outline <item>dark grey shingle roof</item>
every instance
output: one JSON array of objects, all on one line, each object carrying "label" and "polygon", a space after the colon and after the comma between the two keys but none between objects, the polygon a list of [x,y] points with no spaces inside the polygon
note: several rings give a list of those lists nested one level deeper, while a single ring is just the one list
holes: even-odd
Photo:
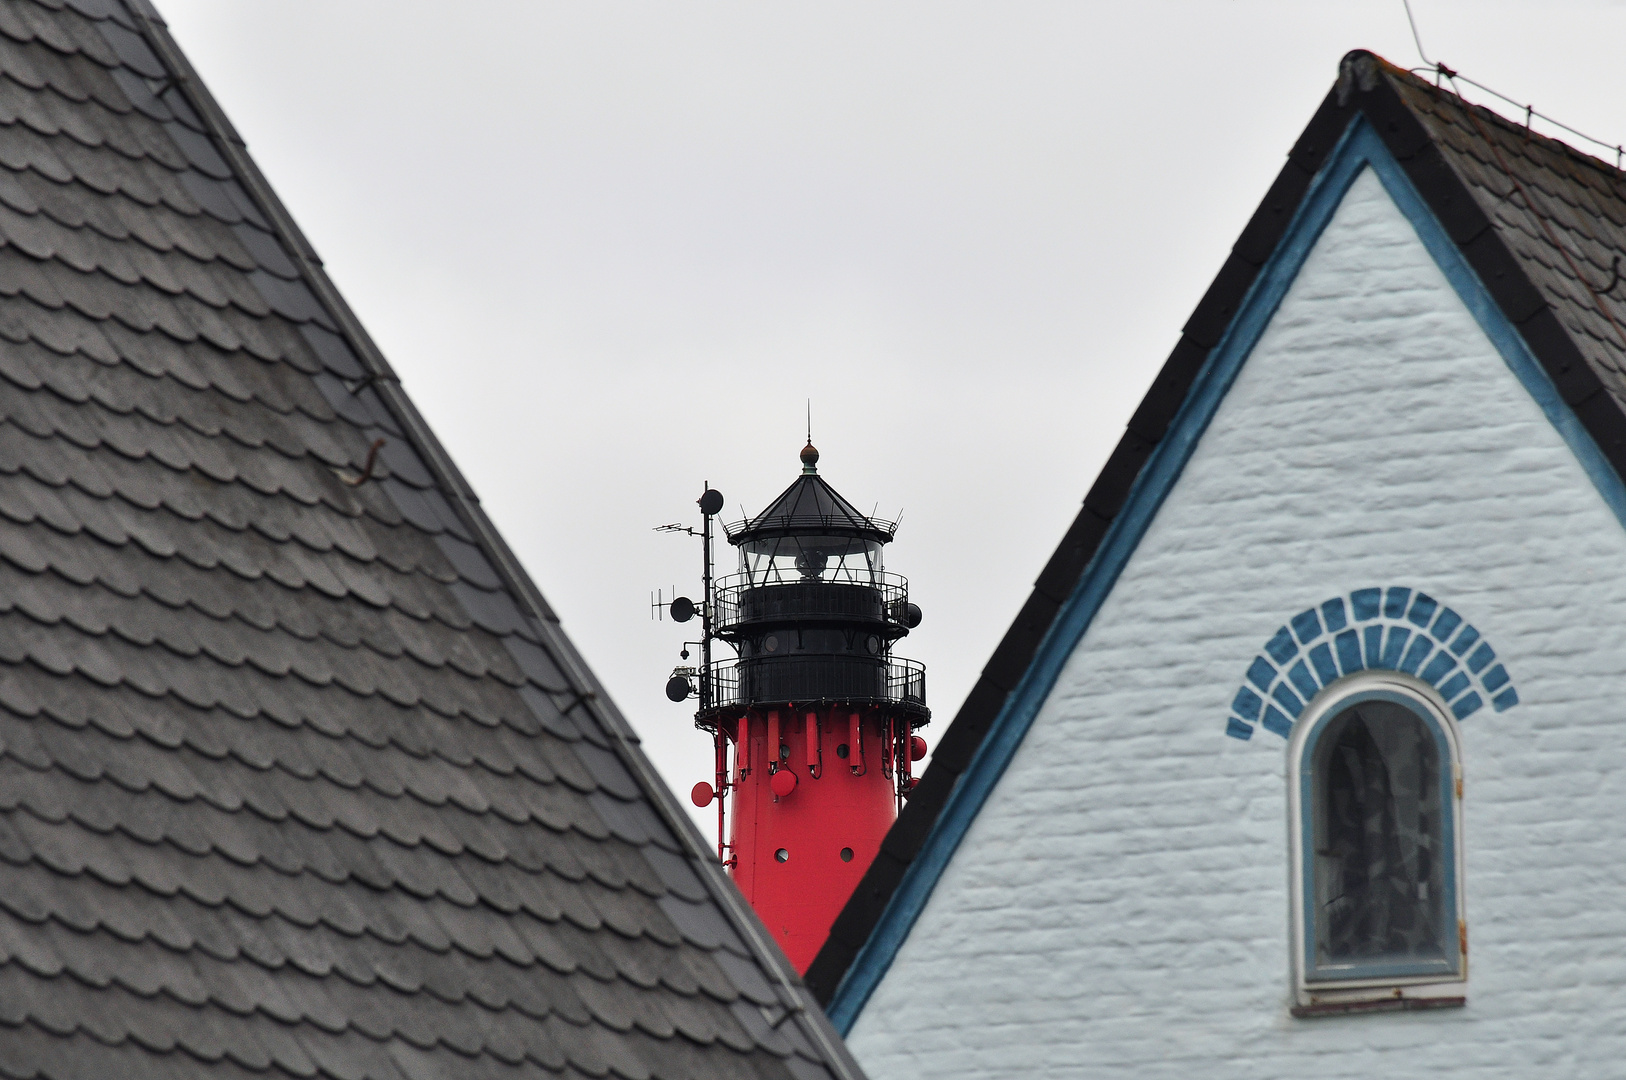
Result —
[{"label": "dark grey shingle roof", "polygon": [[857,1076],[856,1069],[686,819],[354,319],[145,0],[0,0],[0,1075],[11,1077],[736,1077]]},{"label": "dark grey shingle roof", "polygon": [[1603,291],[1613,280],[1612,263],[1626,253],[1626,173],[1559,141],[1534,134],[1487,109],[1466,107],[1461,99],[1409,74],[1385,67],[1386,78],[1472,196],[1502,242],[1619,407],[1626,408],[1626,290],[1617,279],[1613,290]]}]

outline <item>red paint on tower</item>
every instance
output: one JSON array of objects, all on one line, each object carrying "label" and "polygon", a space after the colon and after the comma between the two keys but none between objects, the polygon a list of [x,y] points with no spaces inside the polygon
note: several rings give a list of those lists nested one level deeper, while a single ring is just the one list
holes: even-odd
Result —
[{"label": "red paint on tower", "polygon": [[[761,737],[735,760],[752,763],[749,773],[733,786],[732,843],[737,860],[734,879],[798,971],[804,971],[825,941],[831,925],[876,854],[895,817],[894,783],[877,769],[867,774],[847,768],[829,768],[812,778],[804,767],[794,774],[787,768],[774,773],[773,781],[789,774],[797,777],[792,794],[776,797],[773,782],[763,782],[769,757],[768,741]],[[839,761],[838,748],[847,744],[851,761],[850,725],[836,722],[851,710],[829,706],[806,714],[813,718],[817,750],[827,762]],[[863,723],[864,739],[877,743],[882,735],[879,718],[873,714]],[[793,735],[807,738],[806,715]]]}]

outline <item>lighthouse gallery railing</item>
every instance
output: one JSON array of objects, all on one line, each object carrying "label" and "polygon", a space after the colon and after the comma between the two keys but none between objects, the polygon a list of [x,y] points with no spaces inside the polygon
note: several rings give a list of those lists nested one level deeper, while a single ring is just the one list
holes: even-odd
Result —
[{"label": "lighthouse gallery railing", "polygon": [[817,702],[900,706],[907,710],[926,713],[925,665],[909,659],[874,660],[823,656],[775,658],[767,662],[748,660],[716,661],[711,668],[713,702],[716,707],[768,704],[811,704]]},{"label": "lighthouse gallery railing", "polygon": [[866,620],[907,629],[908,588],[906,579],[900,575],[877,573],[852,579],[838,578],[831,580],[765,580],[759,575],[736,574],[719,580],[714,587],[716,626],[724,629],[756,623],[813,619]]}]

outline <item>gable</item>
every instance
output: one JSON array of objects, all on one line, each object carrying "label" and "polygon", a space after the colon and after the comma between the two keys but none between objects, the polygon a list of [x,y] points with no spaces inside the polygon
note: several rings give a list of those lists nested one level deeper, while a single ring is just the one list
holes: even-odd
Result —
[{"label": "gable", "polygon": [[1359,49],[1342,58],[1337,83],[1312,118],[1200,303],[1016,617],[940,740],[929,767],[805,977],[821,1000],[856,1000],[845,992],[859,959],[889,952],[901,940],[897,912],[911,910],[908,893],[933,874],[933,839],[987,744],[1009,732],[1001,720],[1081,581],[1098,567],[1136,490],[1168,440],[1182,435],[1175,421],[1206,380],[1220,343],[1300,219],[1300,211],[1351,124],[1364,120],[1379,137],[1436,220],[1431,245],[1441,236],[1482,285],[1514,352],[1521,343],[1552,386],[1531,382],[1532,393],[1555,394],[1565,408],[1548,409],[1554,421],[1591,437],[1568,440],[1605,491],[1612,473],[1626,476],[1626,300],[1604,288],[1615,280],[1611,267],[1626,241],[1626,173],[1459,98],[1445,69],[1431,83]]},{"label": "gable", "polygon": [[[1537,859],[1542,869],[1470,880],[1470,910],[1480,914],[1476,984],[1512,992],[1520,979],[1563,978],[1509,969],[1521,932],[1568,956],[1581,949],[1573,929],[1543,939],[1523,914],[1564,857],[1596,865],[1595,843],[1626,856],[1618,828],[1559,852],[1529,850],[1530,785],[1557,765],[1528,745],[1528,730],[1608,716],[1625,668],[1626,593],[1613,570],[1626,555],[1618,482],[1479,289],[1451,260],[1387,152],[1358,126],[1347,138],[1233,326],[1164,446],[1180,448],[1179,460],[1153,460],[1136,491],[992,734],[914,866],[941,859],[934,887],[911,894],[922,902],[868,1000],[855,1007],[863,954],[835,1002],[835,1015],[871,1075],[1006,1075],[1067,1065],[1283,1057],[1268,1074],[1312,1066],[1386,1036],[1332,1024],[1295,1035],[1296,1048],[1261,1041],[1281,1017],[1286,941],[1282,740],[1261,730],[1246,741],[1223,737],[1237,681],[1281,626],[1335,594],[1360,604],[1374,585],[1417,590],[1476,625],[1519,681],[1516,711],[1472,710],[1463,723],[1470,784],[1469,829],[1482,865]],[[1595,791],[1539,813],[1618,820],[1621,808]],[[1482,1039],[1510,998],[1489,995],[1465,1040]],[[1594,778],[1614,767],[1573,747],[1562,766]],[[1430,1036],[1442,1065],[1466,1043]],[[960,1045],[956,1032],[977,1027],[978,1047]],[[1418,609],[1409,601],[1391,613],[1399,625]]]}]

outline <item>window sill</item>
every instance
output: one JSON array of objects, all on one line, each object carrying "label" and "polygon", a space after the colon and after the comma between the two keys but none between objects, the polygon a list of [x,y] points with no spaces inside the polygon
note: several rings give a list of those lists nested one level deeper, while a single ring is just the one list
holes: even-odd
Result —
[{"label": "window sill", "polygon": [[1465,1007],[1466,1001],[1465,996],[1401,997],[1397,992],[1395,996],[1363,1000],[1324,1001],[1305,1005],[1295,1005],[1290,1008],[1291,1015],[1296,1018],[1310,1018],[1369,1013],[1426,1010]]}]

